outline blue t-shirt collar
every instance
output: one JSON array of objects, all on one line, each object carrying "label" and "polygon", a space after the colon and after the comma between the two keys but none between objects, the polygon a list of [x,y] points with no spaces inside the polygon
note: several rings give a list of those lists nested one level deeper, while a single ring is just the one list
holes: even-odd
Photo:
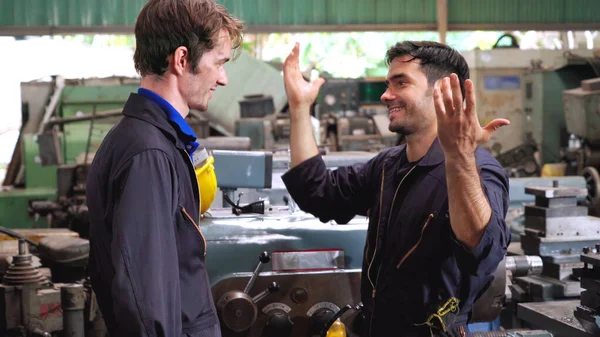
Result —
[{"label": "blue t-shirt collar", "polygon": [[166,113],[169,120],[176,126],[176,130],[179,137],[185,145],[187,152],[191,155],[200,145],[196,142],[197,136],[193,130],[181,115],[170,103],[160,96],[152,91],[144,88],[139,88],[137,93],[151,100],[155,103]]}]

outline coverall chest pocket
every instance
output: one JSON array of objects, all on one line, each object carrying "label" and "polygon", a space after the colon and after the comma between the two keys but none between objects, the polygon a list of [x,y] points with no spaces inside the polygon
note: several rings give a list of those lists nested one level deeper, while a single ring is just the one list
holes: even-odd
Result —
[{"label": "coverall chest pocket", "polygon": [[177,221],[177,233],[178,249],[180,252],[180,256],[193,257],[200,257],[203,261],[206,255],[206,241],[199,227],[185,208],[179,204],[176,217]]},{"label": "coverall chest pocket", "polygon": [[183,332],[196,337],[195,333],[216,323],[216,317],[213,312],[213,308],[210,283],[208,279],[205,262],[206,248],[206,242],[202,233],[194,219],[189,213],[186,208],[180,205],[177,211],[177,244],[180,279]]},{"label": "coverall chest pocket", "polygon": [[430,264],[434,264],[442,258],[447,252],[447,243],[444,236],[447,240],[449,235],[444,218],[434,213],[430,213],[423,221],[418,238],[411,246],[407,253],[403,254],[397,263],[396,268],[399,269],[407,264],[415,266],[425,266]]},{"label": "coverall chest pocket", "polygon": [[431,219],[421,238],[421,244],[417,254],[417,262],[423,264],[432,264],[437,265],[452,255],[452,247],[450,246],[451,238],[449,223],[444,216],[437,215]]}]

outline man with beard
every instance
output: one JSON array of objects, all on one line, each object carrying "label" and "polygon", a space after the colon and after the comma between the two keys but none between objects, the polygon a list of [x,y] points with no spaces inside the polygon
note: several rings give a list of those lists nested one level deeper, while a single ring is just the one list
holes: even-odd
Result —
[{"label": "man with beard", "polygon": [[324,81],[320,79],[311,84],[303,80],[298,66],[299,46],[295,46],[284,64],[284,79],[290,108],[291,130],[291,169],[282,177],[288,190],[301,209],[318,217],[322,221],[334,220],[342,225],[357,215],[369,216],[369,223],[362,270],[361,293],[366,324],[360,336],[370,337],[465,336],[470,335],[467,326],[474,301],[488,288],[510,241],[510,233],[504,221],[508,205],[508,177],[497,161],[478,145],[485,143],[496,129],[510,123],[505,119],[496,119],[482,129],[476,116],[474,84],[469,80],[469,66],[459,53],[445,45],[432,42],[407,42],[396,43],[387,51],[386,59],[389,69],[386,81],[388,87],[381,99],[389,109],[390,130],[405,136],[407,144],[386,149],[365,164],[328,170],[319,154],[311,132],[309,109]]}]

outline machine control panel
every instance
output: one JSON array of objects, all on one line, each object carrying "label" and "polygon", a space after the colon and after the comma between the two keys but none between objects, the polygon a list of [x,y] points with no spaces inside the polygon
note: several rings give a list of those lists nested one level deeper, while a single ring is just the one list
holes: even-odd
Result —
[{"label": "machine control panel", "polygon": [[318,99],[320,104],[319,113],[319,117],[323,117],[324,115],[331,114],[341,117],[346,117],[355,115],[358,111],[359,105],[359,82],[355,79],[328,79],[323,85],[321,89],[321,93]]},{"label": "machine control panel", "polygon": [[[263,252],[253,273],[239,273],[222,280],[213,286],[212,290],[217,306],[223,337],[308,337],[325,335],[327,325],[336,320],[336,314],[340,314],[340,309],[360,302],[360,270],[348,270],[344,269],[315,271],[260,272],[262,265],[270,261],[267,253]],[[358,312],[347,312],[339,319],[345,324],[346,336],[355,337],[359,335],[352,331],[353,321]]]}]

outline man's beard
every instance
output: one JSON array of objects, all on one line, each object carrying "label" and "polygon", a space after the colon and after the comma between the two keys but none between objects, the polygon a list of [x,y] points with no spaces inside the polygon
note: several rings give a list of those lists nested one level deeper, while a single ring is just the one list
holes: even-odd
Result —
[{"label": "man's beard", "polygon": [[401,119],[397,118],[392,122],[391,120],[388,127],[389,131],[405,136],[409,136],[418,132],[421,132],[421,129],[426,127],[429,123],[426,119],[426,114],[423,113],[429,109],[428,100],[433,100],[433,90],[431,89],[426,94],[422,101],[416,101],[412,102],[410,108],[404,101],[397,104],[390,104],[387,106],[398,106],[403,110],[404,114]]},{"label": "man's beard", "polygon": [[389,131],[406,136],[411,135],[414,131],[412,127],[407,124],[409,124],[408,120],[408,116],[409,112],[405,103],[397,105],[402,109],[403,116],[400,118],[396,117],[395,121],[391,121],[388,127]]},{"label": "man's beard", "polygon": [[411,128],[404,125],[397,126],[393,126],[390,124],[389,130],[397,134],[405,136],[408,136],[414,133],[414,132]]}]

